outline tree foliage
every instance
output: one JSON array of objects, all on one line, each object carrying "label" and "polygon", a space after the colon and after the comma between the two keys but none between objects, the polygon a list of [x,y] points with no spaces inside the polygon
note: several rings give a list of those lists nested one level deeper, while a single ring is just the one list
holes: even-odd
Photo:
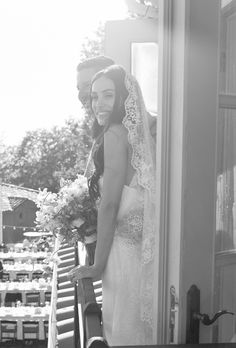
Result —
[{"label": "tree foliage", "polygon": [[8,147],[8,150],[1,154],[1,163],[0,174],[2,181],[35,189],[47,187],[51,191],[56,192],[60,185],[60,178],[75,180],[77,174],[83,174],[87,157],[91,144],[91,140],[89,134],[89,130],[84,122],[78,122],[72,118],[66,121],[64,126],[60,128],[54,126],[51,130],[39,129],[34,131],[28,132],[21,143],[18,147]]},{"label": "tree foliage", "polygon": [[105,35],[105,31],[104,24],[100,23],[97,29],[90,37],[86,37],[83,42],[81,46],[80,55],[80,60],[82,61],[86,59],[101,55],[105,54],[104,53],[105,39],[104,41]]},{"label": "tree foliage", "polygon": [[[53,192],[57,192],[60,186],[60,179],[62,178],[74,180],[78,174],[83,174],[85,167],[92,140],[90,135],[91,123],[91,119],[85,115],[80,122],[74,118],[67,119],[62,127],[54,127],[50,130],[44,129],[38,129],[27,132],[21,143],[17,146],[5,146],[1,143],[0,154],[0,177],[3,182],[22,186],[34,189],[45,188]],[[99,55],[104,53],[104,27],[101,23],[97,30],[92,37],[86,37],[80,52],[80,59],[83,60],[90,57]]]},{"label": "tree foliage", "polygon": [[[86,37],[83,42],[81,46],[80,55],[80,61],[83,61],[89,58],[90,58],[105,54],[105,24],[101,22],[100,22],[96,31],[90,37]],[[87,114],[85,110],[84,111],[84,115],[83,126],[88,129],[91,129],[92,124],[91,115]]]}]

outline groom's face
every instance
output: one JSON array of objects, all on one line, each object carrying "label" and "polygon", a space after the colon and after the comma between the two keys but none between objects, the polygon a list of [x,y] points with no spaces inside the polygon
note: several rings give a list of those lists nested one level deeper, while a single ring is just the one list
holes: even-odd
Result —
[{"label": "groom's face", "polygon": [[92,77],[94,76],[97,71],[96,68],[87,68],[80,70],[77,74],[77,87],[79,94],[78,92],[78,97],[80,101],[86,110],[87,111],[89,111],[90,91]]}]

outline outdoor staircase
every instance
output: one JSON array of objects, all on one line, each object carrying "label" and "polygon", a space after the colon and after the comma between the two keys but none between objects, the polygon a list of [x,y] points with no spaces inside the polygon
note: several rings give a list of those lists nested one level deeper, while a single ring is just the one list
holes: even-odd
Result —
[{"label": "outdoor staircase", "polygon": [[67,277],[68,273],[71,269],[75,267],[76,263],[75,254],[75,247],[70,247],[67,243],[63,243],[61,247],[58,252],[58,256],[61,261],[58,266],[57,277],[58,281],[57,302],[56,318],[57,322],[57,329],[58,333],[57,336],[58,348],[65,348],[74,347],[74,334],[75,330],[74,323],[74,316],[75,310],[74,306],[75,302],[75,288],[73,284],[69,281]]}]

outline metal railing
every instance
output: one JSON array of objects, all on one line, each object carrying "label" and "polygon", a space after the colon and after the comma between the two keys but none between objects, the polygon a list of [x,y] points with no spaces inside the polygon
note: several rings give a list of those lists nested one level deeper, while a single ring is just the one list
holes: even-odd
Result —
[{"label": "metal railing", "polygon": [[80,339],[80,348],[90,347],[95,344],[99,343],[99,347],[108,347],[108,346],[103,337],[101,320],[102,320],[101,304],[97,303],[92,280],[88,278],[86,278],[79,281],[78,282],[77,290],[78,298],[79,325]]},{"label": "metal railing", "polygon": [[[89,348],[96,347],[107,348],[108,346],[103,337],[102,328],[102,284],[101,280],[93,283],[92,279],[86,278],[77,282],[74,288],[75,291],[74,296],[74,341],[73,348]],[[53,277],[52,296],[50,317],[49,322],[48,343],[47,348],[57,348],[57,318],[56,314],[57,306],[57,266],[55,263],[53,273]],[[75,266],[79,264],[84,264],[86,259],[85,250],[80,243],[75,248]],[[55,250],[58,250],[59,244],[57,240],[57,245],[55,245]]]},{"label": "metal railing", "polygon": [[[52,281],[51,300],[51,305],[49,318],[48,335],[48,343],[47,348],[56,348],[57,336],[56,322],[57,323],[56,317],[56,313],[57,293],[57,265],[58,264],[54,263]],[[55,249],[56,251],[59,247],[59,241],[57,238],[55,241]]]},{"label": "metal railing", "polygon": [[[79,334],[79,343],[78,347],[83,348],[99,347],[103,348],[108,347],[107,343],[103,337],[102,326],[102,318],[101,285],[101,281],[94,282],[89,278],[85,278],[77,282],[77,298],[78,302]],[[80,255],[78,255],[78,259],[80,259]]]}]

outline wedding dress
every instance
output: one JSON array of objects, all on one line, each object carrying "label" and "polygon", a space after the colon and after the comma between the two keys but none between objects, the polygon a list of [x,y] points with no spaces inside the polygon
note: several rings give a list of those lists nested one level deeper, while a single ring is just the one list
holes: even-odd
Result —
[{"label": "wedding dress", "polygon": [[129,186],[124,185],[118,213],[114,237],[107,263],[102,278],[103,304],[102,308],[104,336],[110,346],[121,345],[146,345],[156,344],[157,318],[155,297],[157,276],[155,267],[158,238],[155,223],[155,149],[150,134],[144,105],[140,89],[135,79],[127,74],[126,79],[126,86],[129,93],[125,106],[126,114],[123,123],[128,131],[128,139],[133,151],[131,163],[136,172]]},{"label": "wedding dress", "polygon": [[137,183],[136,175],[129,186],[124,186],[120,207],[117,220],[117,225],[111,250],[106,268],[102,278],[103,300],[103,318],[104,336],[111,347],[118,344],[122,345],[148,344],[143,331],[143,323],[141,320],[141,316],[139,304],[140,298],[139,294],[141,274],[141,257],[142,224],[143,194],[142,190]]}]

